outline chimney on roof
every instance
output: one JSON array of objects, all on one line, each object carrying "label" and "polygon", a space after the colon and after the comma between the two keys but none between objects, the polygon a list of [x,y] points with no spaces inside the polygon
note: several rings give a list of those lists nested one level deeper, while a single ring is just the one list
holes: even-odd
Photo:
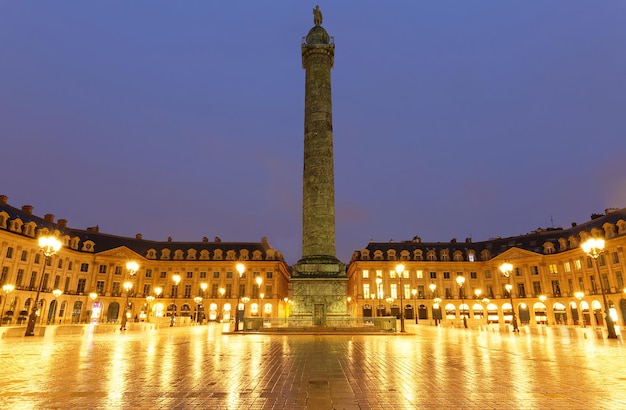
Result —
[{"label": "chimney on roof", "polygon": [[202,239],[202,243],[208,243],[208,239],[207,237],[203,237]]},{"label": "chimney on roof", "polygon": [[450,242],[452,243],[456,243],[457,242],[457,238],[452,238]]},{"label": "chimney on roof", "polygon": [[167,242],[172,242],[172,238],[170,235],[167,240]]},{"label": "chimney on roof", "polygon": [[22,212],[29,215],[32,215],[33,207],[32,205],[23,205],[22,208]]},{"label": "chimney on roof", "polygon": [[573,228],[577,226],[577,223],[576,222],[572,222],[571,225],[572,229]]},{"label": "chimney on roof", "polygon": [[142,235],[141,233],[137,233],[136,235],[136,239],[140,240],[142,239]]},{"label": "chimney on roof", "polygon": [[61,229],[65,229],[67,226],[67,220],[65,219],[59,219],[57,222],[58,227]]},{"label": "chimney on roof", "polygon": [[465,243],[472,243],[472,239],[471,237],[467,237],[466,239],[465,237]]},{"label": "chimney on roof", "polygon": [[44,217],[44,221],[48,223],[54,223],[54,215],[52,214],[45,214]]},{"label": "chimney on roof", "polygon": [[606,216],[607,215],[618,211],[620,210],[617,208],[609,208],[605,209],[605,211]]},{"label": "chimney on roof", "polygon": [[6,195],[0,195],[0,204],[5,205],[7,204],[8,198]]},{"label": "chimney on roof", "polygon": [[89,232],[93,232],[98,233],[99,231],[99,226],[97,225],[93,227],[87,227],[86,231],[87,230]]}]

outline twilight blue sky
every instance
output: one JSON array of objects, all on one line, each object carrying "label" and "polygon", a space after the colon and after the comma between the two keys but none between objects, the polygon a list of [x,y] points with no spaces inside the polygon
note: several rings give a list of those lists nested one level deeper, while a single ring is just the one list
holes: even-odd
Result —
[{"label": "twilight blue sky", "polygon": [[[316,2],[293,1],[2,1],[0,5],[0,190],[13,206],[33,205],[35,215],[51,213],[79,229],[99,224],[101,232],[155,240],[197,241],[218,236],[224,241],[258,241],[264,236],[293,263],[301,257],[301,222],[304,74],[301,65],[300,43],[313,24],[312,10]],[[608,207],[626,207],[626,1],[381,1],[318,1],[324,16],[323,25],[336,42],[335,68],[332,72],[335,157],[337,256],[347,263],[353,251],[365,247],[369,241],[408,240],[418,234],[423,241],[481,240],[527,233],[537,228],[583,222]]]}]

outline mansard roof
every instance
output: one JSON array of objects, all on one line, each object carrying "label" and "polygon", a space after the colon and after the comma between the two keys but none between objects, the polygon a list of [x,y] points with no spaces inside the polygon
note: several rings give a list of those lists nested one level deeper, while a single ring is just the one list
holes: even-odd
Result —
[{"label": "mansard roof", "polygon": [[[428,251],[434,251],[438,255],[447,250],[451,261],[455,252],[460,251],[465,256],[472,250],[478,258],[484,251],[488,251],[491,259],[514,247],[541,254],[545,253],[544,245],[551,242],[554,246],[554,252],[569,250],[561,247],[559,241],[564,240],[568,245],[571,238],[575,238],[579,240],[584,237],[585,233],[590,234],[594,231],[601,236],[606,236],[606,229],[610,230],[612,235],[625,235],[626,219],[626,208],[608,210],[605,215],[593,214],[591,220],[580,224],[574,224],[569,228],[540,228],[527,234],[504,238],[499,237],[479,242],[472,242],[469,238],[462,242],[458,242],[454,239],[448,242],[424,242],[417,236],[410,240],[398,242],[391,241],[387,242],[380,242],[370,241],[363,250],[354,252],[352,260],[371,260],[377,251],[382,252],[383,260],[398,260],[402,251],[409,251],[411,261],[416,250],[421,251],[425,260]],[[396,254],[390,257],[389,250]],[[364,254],[369,254],[369,257],[362,258]]]},{"label": "mansard roof", "polygon": [[[77,245],[74,250],[83,252],[98,253],[121,247],[125,247],[145,257],[148,255],[148,251],[154,250],[159,256],[163,250],[168,249],[173,253],[178,250],[183,251],[186,256],[191,249],[199,253],[203,251],[209,251],[212,256],[216,250],[220,250],[225,254],[229,251],[234,251],[238,256],[244,249],[248,252],[251,260],[254,252],[261,252],[261,260],[274,260],[283,261],[282,252],[272,249],[266,237],[259,242],[224,242],[216,237],[212,242],[205,238],[200,242],[172,241],[170,237],[165,241],[144,240],[139,234],[134,238],[118,236],[99,232],[99,227],[88,228],[84,230],[66,227],[66,220],[60,220],[55,223],[52,215],[47,215],[42,218],[32,214],[32,207],[26,205],[20,209],[6,204],[6,196],[0,200],[0,226],[4,215],[5,225],[0,228],[9,231],[10,221],[20,220],[23,225],[34,223],[36,228],[29,234],[20,229],[16,229],[13,233],[24,236],[36,237],[35,233],[44,230],[57,233],[62,237],[66,236],[72,239],[78,239]],[[93,246],[86,250],[82,245],[86,242],[93,242]]]}]

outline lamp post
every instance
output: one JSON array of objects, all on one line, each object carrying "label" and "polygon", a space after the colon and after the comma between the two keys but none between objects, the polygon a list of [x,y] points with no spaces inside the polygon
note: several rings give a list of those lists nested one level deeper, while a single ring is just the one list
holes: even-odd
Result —
[{"label": "lamp post", "polygon": [[597,273],[600,284],[604,305],[605,313],[605,317],[608,333],[608,338],[617,338],[613,320],[610,314],[610,311],[602,278],[601,279],[598,263],[598,257],[604,252],[605,242],[602,238],[590,238],[580,246],[587,255],[589,257],[593,258],[595,262],[594,264],[596,273]]},{"label": "lamp post", "polygon": [[397,264],[395,268],[396,273],[399,275],[400,281],[400,313],[401,329],[401,333],[405,332],[404,310],[403,301],[403,296],[404,290],[402,284],[402,279],[405,268],[406,267],[402,264]]},{"label": "lamp post", "polygon": [[[237,303],[235,311],[235,332],[239,331],[240,309],[240,297],[241,299],[240,290],[240,281],[245,271],[245,266],[243,263],[239,263],[235,266],[238,273],[237,290],[236,288],[237,294]],[[244,304],[244,313],[245,311],[245,302]]]},{"label": "lamp post", "polygon": [[194,321],[197,325],[198,321],[198,315],[200,303],[201,303],[203,299],[201,296],[197,296],[193,299],[196,304],[196,306],[194,318]]},{"label": "lamp post", "polygon": [[[480,297],[482,293],[482,289],[478,288],[474,290],[474,292],[476,300],[480,300]],[[475,313],[474,316],[475,318]]]},{"label": "lamp post", "polygon": [[510,302],[512,311],[512,323],[514,332],[519,332],[516,315],[515,308],[513,304],[512,294],[512,290],[513,286],[511,283],[511,275],[513,268],[511,263],[506,262],[501,265],[499,269],[504,276],[508,278],[509,283],[506,284],[505,287],[509,295]]},{"label": "lamp post", "polygon": [[41,275],[34,303],[29,318],[27,327],[25,332],[25,336],[34,336],[34,330],[37,317],[38,305],[41,289],[45,275],[45,268],[51,257],[59,251],[63,244],[54,236],[43,236],[39,238],[38,243],[41,250],[44,255],[44,260]]},{"label": "lamp post", "polygon": [[151,305],[154,300],[155,300],[155,297],[151,295],[150,295],[146,297],[147,307],[146,318],[146,322],[150,323],[149,322],[151,310]]},{"label": "lamp post", "polygon": [[490,299],[486,297],[484,298],[483,298],[481,302],[485,305],[485,316],[487,325],[489,325],[488,308],[489,302],[490,304]]},{"label": "lamp post", "polygon": [[434,318],[435,324],[437,326],[438,326],[441,314],[441,308],[440,304],[442,303],[442,299],[438,297],[435,297],[433,300],[433,315],[434,317],[435,309],[437,309],[438,313],[438,317]]},{"label": "lamp post", "polygon": [[[56,314],[56,310],[58,307],[58,299],[61,295],[64,292],[59,289],[54,289],[52,292],[52,293],[55,298],[55,312],[52,313],[52,323],[55,324],[54,315]],[[50,316],[50,312],[48,315]],[[49,319],[48,322],[49,324]]]},{"label": "lamp post", "polygon": [[177,296],[178,290],[178,286],[180,282],[181,278],[180,275],[176,274],[172,276],[172,280],[174,283],[175,288],[175,292],[173,296],[173,303],[174,307],[171,313],[170,320],[170,327],[174,326],[177,307],[175,301]]},{"label": "lamp post", "polygon": [[262,276],[257,276],[255,280],[258,287],[257,292],[257,313],[260,317],[261,314],[260,304],[260,289],[263,282],[263,279],[260,277]]},{"label": "lamp post", "polygon": [[584,318],[583,307],[582,302],[585,294],[581,291],[579,291],[574,293],[574,295],[579,301],[579,311],[580,311],[579,315],[579,319],[581,322],[582,327],[586,327],[585,319]]},{"label": "lamp post", "polygon": [[120,331],[126,330],[126,325],[128,318],[128,313],[129,315],[128,309],[130,292],[133,286],[132,278],[136,273],[139,267],[137,263],[133,261],[129,261],[126,265],[127,270],[129,275],[129,280],[125,281],[123,285],[126,292],[126,296],[124,308],[123,315],[120,328]]},{"label": "lamp post", "polygon": [[[429,286],[430,292],[431,290],[431,295],[433,298],[433,308],[434,308],[435,301],[434,303],[435,296],[435,293],[437,286],[436,284],[432,283]],[[435,325],[437,324],[437,320],[434,316],[434,310],[432,311],[433,317],[433,318],[435,321]]]},{"label": "lamp post", "polygon": [[411,292],[414,298],[414,312],[415,324],[418,324],[418,317],[417,312],[418,314],[417,299],[417,289],[412,289]]},{"label": "lamp post", "polygon": [[6,303],[9,293],[11,293],[14,289],[14,285],[9,284],[5,284],[2,288],[5,294],[2,310],[0,314],[0,326],[2,326],[4,320],[4,314]]},{"label": "lamp post", "polygon": [[265,294],[264,293],[260,293],[260,295],[259,295],[261,300],[259,308],[260,308],[260,313],[261,317],[264,317],[264,298]]},{"label": "lamp post", "polygon": [[220,322],[223,320],[224,308],[225,303],[224,302],[225,288],[221,287],[218,291],[220,295],[221,303],[221,311],[220,318],[221,316]]},{"label": "lamp post", "polygon": [[377,288],[376,291],[377,299],[376,316],[381,316],[380,312],[379,311],[380,307],[381,289],[382,279],[381,277],[377,277],[375,281],[376,283]]},{"label": "lamp post", "polygon": [[458,277],[457,275],[456,281],[459,287],[459,291],[461,298],[461,303],[460,308],[463,321],[464,328],[468,328],[466,314],[465,315],[464,302],[464,297],[463,286],[465,282],[465,278],[463,275],[459,275]]},{"label": "lamp post", "polygon": [[[94,311],[96,306],[100,307],[99,306],[99,305],[100,304],[96,305],[96,299],[98,298],[99,294],[95,292],[91,292],[89,293],[89,297],[92,301],[91,316],[90,320],[94,318]],[[96,319],[99,318],[99,313],[97,317]],[[94,323],[98,321],[96,320],[95,320]]]}]

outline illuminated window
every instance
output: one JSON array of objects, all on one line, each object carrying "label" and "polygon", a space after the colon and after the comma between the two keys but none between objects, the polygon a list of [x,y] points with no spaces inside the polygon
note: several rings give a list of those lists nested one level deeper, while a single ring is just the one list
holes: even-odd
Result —
[{"label": "illuminated window", "polygon": [[362,273],[363,276],[361,276],[365,279],[369,278],[369,271],[367,270],[363,270]]},{"label": "illuminated window", "polygon": [[370,285],[368,284],[363,284],[363,297],[367,299],[368,299],[371,297],[370,292]]}]

